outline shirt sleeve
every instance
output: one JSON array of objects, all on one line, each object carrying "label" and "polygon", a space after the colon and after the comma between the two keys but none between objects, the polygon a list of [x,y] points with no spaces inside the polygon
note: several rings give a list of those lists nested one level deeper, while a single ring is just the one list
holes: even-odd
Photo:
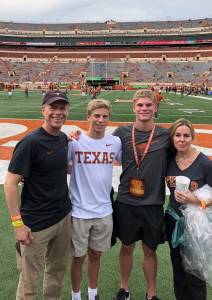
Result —
[{"label": "shirt sleeve", "polygon": [[12,173],[21,175],[26,178],[30,176],[31,169],[33,161],[33,145],[32,141],[28,138],[24,138],[17,144],[14,150],[12,158],[9,165],[8,170]]},{"label": "shirt sleeve", "polygon": [[121,140],[121,131],[120,127],[119,127],[115,129],[112,134],[115,136],[119,137]]},{"label": "shirt sleeve", "polygon": [[117,149],[118,147],[115,159],[121,163],[122,161],[122,143],[119,137],[115,137],[117,138],[117,142],[118,146]]},{"label": "shirt sleeve", "polygon": [[205,174],[205,178],[206,184],[207,184],[212,187],[212,161],[210,160],[209,160],[207,165],[206,167]]},{"label": "shirt sleeve", "polygon": [[68,143],[68,161],[72,161],[73,159],[73,143],[74,142],[70,141]]}]

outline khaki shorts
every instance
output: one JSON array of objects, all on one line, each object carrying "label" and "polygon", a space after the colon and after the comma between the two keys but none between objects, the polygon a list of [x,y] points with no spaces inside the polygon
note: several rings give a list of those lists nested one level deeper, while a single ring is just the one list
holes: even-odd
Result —
[{"label": "khaki shorts", "polygon": [[86,255],[88,247],[94,250],[98,251],[103,252],[109,249],[111,244],[111,238],[113,226],[112,215],[110,215],[102,218],[84,219],[72,217],[72,255],[75,257],[80,257]]}]

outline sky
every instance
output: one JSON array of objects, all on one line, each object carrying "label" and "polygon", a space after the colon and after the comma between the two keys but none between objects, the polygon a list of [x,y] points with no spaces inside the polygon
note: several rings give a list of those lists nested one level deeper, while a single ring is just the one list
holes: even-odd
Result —
[{"label": "sky", "polygon": [[60,0],[0,0],[0,21],[13,22],[42,23],[65,23],[88,22],[104,22],[108,20],[123,21],[127,22],[132,21],[184,20],[189,19],[200,19],[212,17],[211,0],[145,0]]}]

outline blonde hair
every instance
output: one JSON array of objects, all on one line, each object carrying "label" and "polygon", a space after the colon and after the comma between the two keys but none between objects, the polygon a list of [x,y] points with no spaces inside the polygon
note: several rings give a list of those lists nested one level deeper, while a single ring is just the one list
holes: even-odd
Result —
[{"label": "blonde hair", "polygon": [[112,111],[111,103],[108,101],[104,99],[95,99],[93,100],[92,100],[88,103],[87,108],[87,115],[90,116],[94,110],[102,108],[107,109],[109,111],[109,115],[111,115]]},{"label": "blonde hair", "polygon": [[135,92],[132,99],[133,100],[133,104],[135,104],[139,98],[147,98],[151,99],[151,100],[155,105],[157,101],[157,100],[154,92],[143,90],[139,90]]},{"label": "blonde hair", "polygon": [[189,120],[182,118],[179,119],[174,122],[170,128],[170,132],[171,142],[173,139],[173,137],[178,127],[183,126],[185,126],[189,128],[191,133],[192,139],[193,140],[195,136],[195,133],[194,128],[192,124]]}]

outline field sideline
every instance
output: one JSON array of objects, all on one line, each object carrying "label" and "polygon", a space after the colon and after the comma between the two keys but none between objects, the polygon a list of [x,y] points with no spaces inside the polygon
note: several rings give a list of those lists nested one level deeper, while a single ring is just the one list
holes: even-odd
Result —
[{"label": "field sideline", "polygon": [[[41,91],[29,91],[29,98],[25,98],[23,91],[14,91],[12,99],[8,99],[7,93],[0,92],[0,183],[3,183],[3,177],[8,163],[15,145],[21,137],[42,123],[40,111],[41,95]],[[156,121],[164,126],[168,127],[170,123],[180,117],[185,117],[191,120],[195,125],[196,133],[195,146],[212,158],[212,97],[189,97],[181,97],[170,93],[164,95],[166,99],[166,103],[161,103],[159,117]],[[0,237],[1,241],[0,254],[1,260],[0,279],[0,299],[5,300],[14,300],[18,277],[15,262],[15,252],[13,235],[7,210],[5,206],[2,185],[0,184]],[[101,300],[111,300],[119,287],[118,255],[119,249],[119,243],[103,256],[101,273],[99,285]],[[134,118],[130,102],[117,103],[116,99],[129,100],[132,96],[133,92],[129,91],[125,92],[119,91],[103,91],[99,98],[104,98],[111,101],[113,109],[112,121],[108,130],[110,133],[121,122],[131,122]],[[163,300],[174,300],[172,285],[172,274],[168,248],[167,244],[162,244],[158,250],[159,263],[158,270],[158,296]],[[85,108],[91,97],[81,98],[79,91],[72,91],[69,95],[71,103],[71,110],[64,131],[68,132],[72,127],[77,128],[86,129],[87,125],[85,121]],[[142,256],[140,252],[140,246],[138,242],[135,253],[134,269],[130,279],[130,289],[133,300],[140,300],[144,299],[146,290],[141,265]],[[66,300],[70,299],[70,283],[68,271],[67,271],[62,299]],[[86,300],[86,289],[87,281],[83,279],[82,293],[83,291],[83,300]],[[212,300],[212,288],[208,289],[208,300]],[[38,299],[41,300],[41,290]],[[86,272],[84,272],[84,279],[86,276]]]},{"label": "field sideline", "polygon": [[[194,124],[212,124],[212,96],[187,96],[181,97],[179,94],[175,95],[172,93],[164,93],[166,101],[161,103],[159,117],[156,122],[163,123],[171,123],[181,117],[189,118]],[[0,92],[0,118],[10,118],[33,119],[41,119],[40,109],[42,94],[40,90],[29,91],[29,98],[26,98],[23,91],[18,90],[13,92],[12,98],[10,100],[6,92]],[[113,113],[112,112],[111,121],[122,122],[130,122],[134,120],[134,115],[131,102],[129,101],[132,97],[134,91],[104,91],[104,89],[98,97],[106,99],[111,101]],[[71,110],[69,116],[69,120],[85,120],[86,105],[90,100],[91,96],[81,97],[80,92],[75,90],[68,93],[71,104]]]}]

